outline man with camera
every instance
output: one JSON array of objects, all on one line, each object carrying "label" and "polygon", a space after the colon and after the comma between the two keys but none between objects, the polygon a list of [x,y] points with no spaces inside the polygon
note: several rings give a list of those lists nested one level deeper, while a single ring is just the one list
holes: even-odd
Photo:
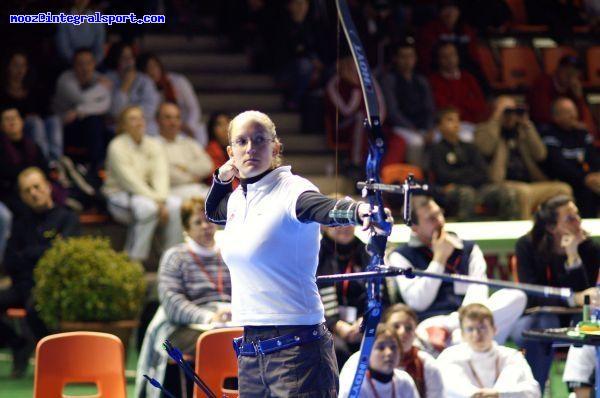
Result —
[{"label": "man with camera", "polygon": [[476,126],[474,144],[488,160],[488,175],[491,183],[502,183],[517,190],[522,219],[529,219],[533,210],[541,203],[549,198],[559,194],[572,195],[571,187],[567,184],[557,181],[550,181],[540,168],[538,164],[544,161],[547,156],[547,150],[534,125],[529,118],[527,110],[524,106],[518,106],[514,98],[507,96],[500,96],[495,101],[493,114],[489,120]]}]

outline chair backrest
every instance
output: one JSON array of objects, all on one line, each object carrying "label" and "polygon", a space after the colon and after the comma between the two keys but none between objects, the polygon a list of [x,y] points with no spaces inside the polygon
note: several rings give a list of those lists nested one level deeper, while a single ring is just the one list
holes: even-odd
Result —
[{"label": "chair backrest", "polygon": [[588,84],[595,86],[600,86],[600,46],[592,46],[587,49],[586,54],[587,72]]},{"label": "chair backrest", "polygon": [[493,85],[499,81],[500,76],[500,72],[497,64],[493,54],[491,50],[487,45],[483,44],[478,44],[476,48],[481,65],[482,70],[485,76],[489,83]]},{"label": "chair backrest", "polygon": [[[224,383],[226,379],[237,378],[238,372],[237,359],[233,348],[232,339],[243,335],[243,328],[238,327],[234,328],[229,328],[215,329],[201,334],[197,341],[195,370],[198,375],[218,398],[226,394],[230,398],[238,398],[238,391],[225,388]],[[205,396],[196,385],[194,391],[194,396],[199,398]]]},{"label": "chair backrest", "polygon": [[542,49],[542,62],[543,68],[545,73],[550,74],[554,73],[558,65],[561,58],[566,55],[578,56],[578,52],[575,48],[568,46],[559,46],[557,47],[551,47]]},{"label": "chair backrest", "polygon": [[511,255],[509,259],[509,266],[511,273],[513,281],[514,282],[519,283],[518,270],[517,256],[515,255]]},{"label": "chair backrest", "polygon": [[528,24],[527,11],[523,0],[506,0],[506,4],[510,9],[512,16],[511,21],[512,19],[513,24]]},{"label": "chair backrest", "polygon": [[389,184],[402,182],[405,180],[409,173],[413,173],[415,180],[423,180],[424,176],[421,168],[417,166],[405,163],[394,163],[383,166],[381,170],[381,179],[382,183]]},{"label": "chair backrest", "polygon": [[512,88],[529,88],[539,76],[541,71],[534,52],[532,48],[524,46],[518,46],[516,47],[505,47],[500,50],[502,67],[502,80],[505,85]]},{"label": "chair backrest", "polygon": [[34,398],[63,397],[63,390],[65,385],[73,383],[92,383],[97,386],[98,394],[93,397],[126,398],[126,384],[124,370],[124,349],[121,340],[112,334],[81,331],[55,334],[45,337],[37,343],[34,383]]}]

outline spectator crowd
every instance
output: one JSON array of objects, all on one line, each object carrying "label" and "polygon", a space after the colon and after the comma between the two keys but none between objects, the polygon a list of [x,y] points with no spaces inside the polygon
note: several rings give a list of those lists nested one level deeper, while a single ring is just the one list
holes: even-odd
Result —
[{"label": "spectator crowd", "polygon": [[[348,2],[375,76],[374,87],[387,144],[383,167],[406,163],[419,170],[430,187],[428,196],[414,196],[410,210],[413,222],[407,244],[392,249],[386,260],[391,266],[486,278],[488,265],[480,247],[446,229],[446,220],[533,220],[533,228],[515,244],[515,264],[519,282],[572,288],[577,293],[571,301],[533,298],[514,288],[490,291],[485,286],[445,282],[438,279],[397,277],[384,287],[386,311],[377,330],[363,396],[400,395],[418,397],[476,397],[499,396],[540,397],[547,382],[552,357],[548,345],[522,340],[522,330],[566,326],[581,319],[528,310],[545,305],[580,307],[598,279],[600,248],[581,227],[581,218],[596,218],[600,209],[600,128],[586,97],[586,63],[573,53],[560,56],[555,68],[537,76],[529,85],[502,91],[491,81],[480,49],[491,36],[514,32],[516,16],[508,1],[495,0],[479,11],[474,0],[421,1],[366,0]],[[185,326],[193,323],[220,324],[230,319],[231,281],[203,208],[215,171],[230,158],[230,113],[221,110],[205,116],[189,76],[168,69],[162,55],[146,52],[129,30],[121,30],[120,39],[108,41],[104,25],[58,25],[49,44],[53,58],[46,66],[36,52],[42,47],[30,39],[8,40],[0,71],[0,262],[12,285],[0,291],[0,313],[13,306],[26,308],[35,339],[49,332],[37,317],[31,297],[34,265],[54,238],[80,234],[77,214],[92,209],[127,227],[125,250],[131,259],[148,262],[156,233],[161,255],[158,286],[160,305],[146,333],[139,368],[165,379],[166,359],[156,349],[159,340],[169,336],[192,352],[197,336]],[[306,0],[227,0],[211,7],[220,33],[228,36],[233,48],[247,53],[252,71],[272,75],[283,96],[283,110],[301,115],[304,127],[322,130],[324,144],[340,153],[340,171],[353,179],[361,174],[368,146],[363,122],[366,115],[358,73],[348,49],[334,33],[336,10],[331,3]],[[362,281],[319,286],[328,329],[332,332],[340,375],[341,397],[346,395],[357,365],[366,292]],[[595,1],[550,1],[543,11],[532,1],[522,0],[532,23],[540,24],[561,44],[578,28],[598,29],[599,11]],[[353,227],[323,227],[317,275],[362,271],[368,262],[363,242],[354,236]],[[0,341],[13,351],[13,377],[22,377],[27,367],[28,343],[0,318]],[[581,390],[593,384],[583,350],[573,350],[565,379]],[[96,5],[84,0],[75,0],[68,12],[80,14],[94,12]],[[185,2],[167,1],[174,16],[185,15]],[[526,353],[502,346],[509,338]],[[552,17],[563,12],[562,22]]]}]

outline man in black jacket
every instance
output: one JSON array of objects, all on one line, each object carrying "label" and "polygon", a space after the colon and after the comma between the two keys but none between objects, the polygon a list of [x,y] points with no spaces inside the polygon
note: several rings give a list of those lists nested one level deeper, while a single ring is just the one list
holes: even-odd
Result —
[{"label": "man in black jacket", "polygon": [[587,130],[584,123],[578,120],[578,111],[576,105],[570,98],[562,97],[553,102],[552,113],[553,123],[542,130],[542,138],[548,149],[548,154],[545,164],[546,173],[551,177],[568,183],[573,189],[576,201],[582,217],[587,218],[593,218],[597,216],[600,200],[600,160],[593,144],[593,139]]},{"label": "man in black jacket", "polygon": [[[40,168],[31,167],[22,171],[18,176],[18,183],[19,193],[28,210],[17,216],[14,221],[10,238],[8,242],[4,264],[6,272],[10,276],[12,284],[7,290],[0,290],[0,311],[4,312],[7,308],[16,307],[27,307],[28,313],[28,318],[34,337],[41,338],[46,332],[43,324],[36,315],[30,300],[31,292],[34,285],[33,271],[39,259],[50,246],[53,240],[59,237],[65,238],[79,234],[79,223],[77,215],[67,208],[55,205],[51,193],[51,185]],[[22,377],[26,371],[29,353],[27,349],[28,343],[23,337],[18,336],[9,325],[0,321],[0,341],[7,342],[13,353],[13,377]]]}]

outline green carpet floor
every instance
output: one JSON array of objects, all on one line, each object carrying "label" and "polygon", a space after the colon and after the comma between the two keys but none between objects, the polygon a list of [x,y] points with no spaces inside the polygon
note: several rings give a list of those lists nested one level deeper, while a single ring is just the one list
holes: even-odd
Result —
[{"label": "green carpet floor", "polygon": [[[30,365],[27,374],[24,378],[16,380],[10,378],[11,358],[7,350],[0,350],[0,398],[31,398],[33,393],[33,359]],[[564,366],[564,361],[557,361],[554,362],[551,372],[550,387],[543,397],[548,398],[566,398],[568,395],[567,389],[561,379]],[[137,353],[134,349],[130,349],[127,358],[127,392],[129,397],[133,397],[134,393],[134,380],[135,368],[137,360]],[[69,386],[64,392],[72,396],[93,394],[96,390],[94,386]]]}]

